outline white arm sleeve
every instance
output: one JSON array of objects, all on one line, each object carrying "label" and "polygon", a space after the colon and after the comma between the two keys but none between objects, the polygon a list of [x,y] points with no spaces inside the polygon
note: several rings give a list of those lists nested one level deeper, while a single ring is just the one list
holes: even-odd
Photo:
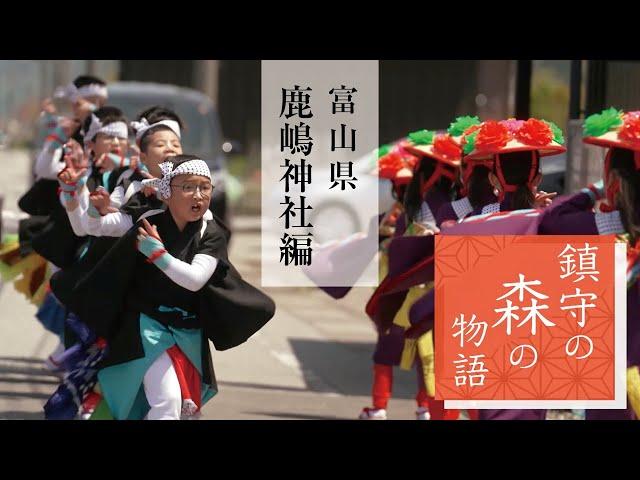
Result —
[{"label": "white arm sleeve", "polygon": [[211,256],[204,254],[196,254],[191,264],[179,260],[168,254],[163,255],[168,258],[168,265],[162,271],[175,283],[188,290],[196,292],[202,288],[209,280],[215,271],[218,264],[218,260]]},{"label": "white arm sleeve", "polygon": [[119,208],[122,206],[125,194],[124,189],[122,185],[117,185],[110,196],[110,206],[117,208]]},{"label": "white arm sleeve", "polygon": [[83,186],[81,190],[77,194],[76,198],[77,200],[77,205],[75,209],[71,210],[68,209],[62,191],[60,194],[60,201],[67,211],[71,226],[75,234],[79,236],[84,236],[88,234],[86,228],[86,219],[89,201],[89,195],[87,187]]},{"label": "white arm sleeve", "polygon": [[114,212],[95,219],[87,214],[83,215],[84,227],[86,234],[98,237],[102,236],[117,237],[123,236],[133,225],[132,216],[120,212]]},{"label": "white arm sleeve", "polygon": [[[74,234],[81,237],[87,235],[87,233],[84,227],[84,216],[81,207],[77,206],[74,210],[67,210],[67,214],[69,218]],[[60,199],[63,204],[66,208],[63,198],[62,192],[60,195]]]},{"label": "white arm sleeve", "polygon": [[59,161],[62,157],[63,151],[62,147],[54,149],[51,142],[46,142],[44,146],[37,158],[34,168],[34,172],[37,178],[51,179],[56,180],[58,173],[63,170],[65,166],[64,162]]},{"label": "white arm sleeve", "polygon": [[86,215],[86,213],[88,209],[90,204],[89,195],[89,191],[85,184],[82,188],[78,194],[78,197],[79,207],[81,211],[82,215]]}]

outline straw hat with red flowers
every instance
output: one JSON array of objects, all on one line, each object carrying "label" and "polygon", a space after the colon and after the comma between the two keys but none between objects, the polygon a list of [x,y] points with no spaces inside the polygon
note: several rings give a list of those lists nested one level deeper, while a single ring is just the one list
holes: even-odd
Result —
[{"label": "straw hat with red flowers", "polygon": [[461,161],[462,151],[461,145],[449,134],[438,134],[432,130],[419,130],[408,135],[406,141],[402,143],[403,148],[408,152],[419,157],[427,156],[437,161],[453,167],[459,166]]},{"label": "straw hat with red flowers", "polygon": [[[456,142],[462,146],[464,137],[476,131],[481,127],[482,123],[477,116],[459,116],[450,125],[447,131]],[[461,195],[466,196],[468,193],[468,184],[475,168],[479,166],[483,166],[492,169],[493,167],[493,158],[481,159],[471,159],[465,156],[465,152],[463,150],[462,175],[462,182]]]},{"label": "straw hat with red flowers", "polygon": [[[612,107],[586,118],[583,127],[583,142],[603,147],[627,149],[634,153],[634,162],[636,170],[640,170],[640,111],[626,112]],[[606,189],[606,201],[600,205],[600,210],[604,212],[615,210],[616,206],[615,198],[620,189],[620,182],[617,178],[609,183],[609,174],[613,158],[611,149],[606,154],[604,165],[604,174]]]},{"label": "straw hat with red flowers", "polygon": [[511,118],[506,120],[498,121],[488,120],[466,131],[461,141],[466,159],[473,160],[490,159],[499,154],[523,151],[538,151],[541,157],[558,154],[566,151],[562,130],[552,122],[533,118],[524,121]]},{"label": "straw hat with red flowers", "polygon": [[[585,143],[605,147],[625,148],[640,153],[640,111],[625,112],[612,107],[598,114],[594,114],[586,118],[583,127],[583,140]],[[640,155],[636,153],[635,158],[636,169],[640,169]]]},{"label": "straw hat with red flowers", "polygon": [[518,186],[509,184],[505,178],[502,166],[504,159],[503,155],[516,152],[537,152],[538,154],[531,163],[527,184],[529,188],[533,188],[539,171],[539,157],[555,155],[566,151],[562,131],[554,122],[532,118],[525,120],[510,119],[499,121],[489,120],[465,130],[461,141],[465,158],[471,161],[483,161],[494,160],[494,170],[502,187],[498,197],[501,202],[504,198],[505,192],[515,192]]},{"label": "straw hat with red flowers", "polygon": [[[429,158],[435,161],[436,165],[435,169],[428,179],[423,179],[420,189],[423,197],[440,178],[448,178],[451,182],[455,182],[456,178],[456,172],[461,163],[462,150],[461,146],[449,133],[443,134],[439,134],[431,130],[419,130],[409,134],[406,139],[401,145],[408,152],[419,157],[421,161],[425,158]],[[419,167],[420,163],[415,166],[416,171]]]}]

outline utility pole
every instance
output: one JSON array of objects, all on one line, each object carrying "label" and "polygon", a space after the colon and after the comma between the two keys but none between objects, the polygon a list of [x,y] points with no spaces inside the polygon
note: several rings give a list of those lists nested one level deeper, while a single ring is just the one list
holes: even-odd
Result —
[{"label": "utility pole", "polygon": [[532,60],[517,60],[516,85],[516,91],[515,114],[516,118],[525,120],[530,117],[531,80],[532,74]]},{"label": "utility pole", "polygon": [[90,75],[96,75],[96,69],[97,71],[96,65],[96,61],[94,60],[87,60],[87,74]]},{"label": "utility pole", "polygon": [[581,95],[582,79],[582,60],[571,60],[570,81],[570,94],[569,117],[570,120],[579,119],[582,113],[581,109],[582,101]]},{"label": "utility pole", "polygon": [[216,108],[218,104],[219,86],[219,71],[220,65],[218,60],[199,60],[194,62],[194,87],[202,92],[211,98]]}]

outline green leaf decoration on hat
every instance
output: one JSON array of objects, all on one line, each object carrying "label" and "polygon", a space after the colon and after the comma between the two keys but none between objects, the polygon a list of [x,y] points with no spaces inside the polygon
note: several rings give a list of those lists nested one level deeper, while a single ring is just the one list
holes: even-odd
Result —
[{"label": "green leaf decoration on hat", "polygon": [[465,137],[466,141],[463,150],[464,155],[467,155],[471,153],[475,148],[475,146],[476,138],[479,132],[477,129],[476,131],[472,133]]},{"label": "green leaf decoration on hat", "polygon": [[409,133],[408,138],[413,144],[418,145],[428,145],[432,144],[434,139],[435,131],[423,129],[415,132]]},{"label": "green leaf decoration on hat", "polygon": [[461,117],[457,117],[454,122],[451,123],[448,129],[448,133],[452,136],[456,137],[462,135],[466,130],[472,126],[477,125],[481,123],[478,116],[463,116]]},{"label": "green leaf decoration on hat", "polygon": [[611,108],[604,110],[599,114],[594,114],[586,118],[584,123],[583,130],[584,136],[591,137],[591,136],[596,137],[603,135],[614,128],[622,125],[622,118],[623,112],[612,107]]},{"label": "green leaf decoration on hat", "polygon": [[564,145],[564,138],[563,133],[561,128],[557,126],[554,122],[545,120],[543,118],[542,122],[543,120],[551,129],[553,133],[553,141],[561,145]]},{"label": "green leaf decoration on hat", "polygon": [[378,148],[378,158],[380,158],[390,152],[392,148],[392,146],[391,144],[387,144]]}]

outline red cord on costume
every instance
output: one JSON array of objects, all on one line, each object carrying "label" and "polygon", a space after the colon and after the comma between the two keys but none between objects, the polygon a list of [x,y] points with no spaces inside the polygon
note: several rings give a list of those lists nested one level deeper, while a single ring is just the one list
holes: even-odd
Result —
[{"label": "red cord on costume", "polygon": [[65,143],[61,138],[54,134],[51,134],[46,137],[45,141],[56,141],[61,144],[63,144]]},{"label": "red cord on costume", "polygon": [[422,183],[420,191],[422,199],[426,194],[437,181],[444,176],[444,177],[448,178],[453,182],[455,182],[455,172],[446,167],[442,162],[437,162],[437,164],[434,173],[430,176],[428,180]]},{"label": "red cord on costume", "polygon": [[468,184],[472,174],[475,168],[479,166],[483,166],[489,168],[487,169],[492,170],[494,164],[493,160],[476,160],[472,161],[469,161],[463,171],[463,184],[461,194],[463,196],[468,196]]},{"label": "red cord on costume", "polygon": [[167,252],[165,249],[158,249],[151,254],[146,261],[149,263],[153,263],[159,258]]},{"label": "red cord on costume", "polygon": [[[496,173],[502,188],[498,196],[499,202],[503,202],[506,192],[515,192],[519,186],[516,185],[508,184],[504,176],[500,158],[501,158],[500,154],[495,154],[495,167]],[[533,150],[531,151],[532,159],[529,175],[528,176],[527,186],[532,192],[534,187],[533,182],[538,171],[539,165],[539,160],[536,156]]]}]

